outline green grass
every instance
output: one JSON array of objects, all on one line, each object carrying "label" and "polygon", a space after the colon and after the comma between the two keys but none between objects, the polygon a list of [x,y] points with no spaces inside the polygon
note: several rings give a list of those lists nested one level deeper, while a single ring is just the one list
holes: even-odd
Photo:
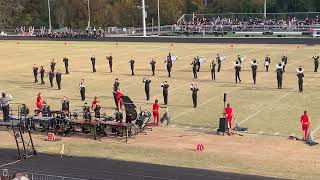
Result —
[{"label": "green grass", "polygon": [[[87,97],[90,102],[94,96],[98,96],[104,109],[107,114],[113,113],[114,104],[112,94],[112,86],[115,78],[119,78],[123,93],[131,97],[137,105],[151,110],[153,100],[158,99],[163,103],[160,83],[166,79],[170,85],[169,94],[169,109],[172,119],[172,124],[179,127],[190,128],[196,130],[212,130],[218,126],[218,121],[223,109],[222,101],[224,92],[228,93],[228,100],[234,108],[236,120],[243,126],[249,128],[249,132],[256,133],[287,135],[300,133],[299,117],[306,108],[313,118],[314,130],[319,127],[320,106],[318,93],[319,89],[318,81],[320,74],[313,72],[313,62],[311,58],[320,46],[304,46],[298,49],[296,45],[237,45],[232,49],[229,44],[181,44],[161,43],[122,43],[100,42],[69,42],[66,47],[63,42],[29,41],[21,41],[19,45],[14,41],[1,41],[0,64],[1,69],[0,86],[2,90],[13,95],[15,103],[26,103],[31,109],[35,108],[36,93],[41,92],[52,109],[60,108],[60,100],[62,96],[67,96],[71,101],[72,109],[79,109],[82,104],[78,86],[81,78],[85,78],[87,85]],[[51,59],[56,59],[58,68],[64,72],[64,66],[61,59],[65,56],[70,59],[70,75],[63,75],[61,91],[49,88],[48,76],[46,80],[46,85],[34,84],[32,72],[33,64],[42,65],[48,70]],[[228,60],[222,66],[222,72],[218,73],[216,82],[210,80],[209,62],[203,64],[197,80],[193,79],[190,63],[195,55],[204,55],[209,61],[218,53],[226,55]],[[260,62],[257,85],[253,85],[251,77],[250,61],[245,62],[241,75],[242,84],[235,85],[234,80],[233,61],[239,53],[249,58],[257,58]],[[284,77],[284,89],[280,90],[276,89],[275,62],[279,61],[283,52],[287,53],[289,60]],[[177,54],[179,59],[173,66],[173,78],[168,78],[165,65],[163,61],[169,51]],[[305,93],[298,93],[296,71],[297,65],[302,65],[305,70]],[[198,97],[198,109],[192,109],[191,92],[189,88],[190,83],[197,83],[200,89]],[[143,78],[148,76],[151,78],[151,101],[145,101]],[[262,64],[265,54],[270,54],[272,63],[270,72],[265,72]],[[114,73],[110,74],[105,57],[111,53],[114,58]],[[132,56],[136,61],[136,76],[130,76],[130,71],[128,61]],[[97,59],[97,73],[91,73],[90,57],[93,53]],[[151,69],[149,62],[153,56],[157,61],[155,77],[151,77]],[[314,135],[319,138],[319,130]]]}]

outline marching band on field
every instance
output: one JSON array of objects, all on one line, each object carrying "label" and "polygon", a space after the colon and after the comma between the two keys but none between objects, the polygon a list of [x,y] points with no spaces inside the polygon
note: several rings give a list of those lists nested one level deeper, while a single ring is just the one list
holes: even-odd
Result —
[{"label": "marching band on field", "polygon": [[[277,81],[277,88],[282,89],[283,80],[283,76],[285,72],[285,68],[288,63],[288,58],[284,52],[280,60],[276,65],[275,69]],[[210,62],[210,67],[211,79],[216,81],[216,73],[221,71],[221,67],[223,63],[226,59],[226,57],[219,54],[217,54],[216,58]],[[61,71],[59,69],[55,72],[56,63],[54,59],[50,63],[50,70],[48,74],[50,82],[51,87],[53,87],[53,80],[55,76],[58,88],[61,89],[62,75]],[[243,64],[245,63],[247,58],[243,56],[238,55],[236,59],[233,63],[235,75],[235,83],[241,83],[241,72]],[[205,58],[201,56],[196,56],[191,63],[193,76],[196,80],[198,77],[198,73],[202,64],[206,62]],[[176,54],[169,53],[164,62],[168,73],[168,77],[171,77],[172,69],[174,63],[178,58]],[[45,70],[42,65],[39,71],[39,69],[35,63],[33,68],[34,82],[38,84],[38,73],[41,77],[41,84],[45,84],[44,79]],[[255,85],[257,82],[257,75],[259,63],[255,58],[250,61],[252,74],[253,84]],[[297,70],[298,86],[299,92],[303,92],[303,81],[304,75],[302,66],[298,66]],[[150,98],[150,86],[151,80],[144,78],[146,98],[148,101]],[[267,73],[271,64],[271,60],[270,55],[266,54],[263,64]],[[80,83],[80,88],[81,100],[84,101],[85,99],[85,84],[83,78]],[[163,97],[166,105],[168,101],[167,97],[168,89],[166,81],[161,84],[161,86],[164,90]],[[319,64],[319,55],[315,54],[312,58],[314,61],[314,72],[317,72]],[[150,61],[152,76],[155,76],[156,72],[156,62],[154,58]],[[106,56],[107,64],[109,64],[110,73],[112,73],[113,59],[112,55]],[[65,75],[70,73],[68,68],[69,64],[69,60],[67,57],[63,57],[63,62],[65,66]],[[131,74],[133,76],[135,75],[134,71],[135,65],[134,67],[135,61],[133,57],[128,62],[130,66]],[[92,66],[92,72],[95,73],[96,71],[96,59],[93,54],[90,59]],[[194,104],[194,107],[196,107],[197,102],[193,100]],[[217,71],[216,70],[216,65],[218,65]]]},{"label": "marching band on field", "polygon": [[[281,61],[276,64],[275,73],[276,71],[277,85],[278,89],[282,89],[283,80],[283,76],[286,71],[285,67],[288,65],[288,58],[285,53],[281,56]],[[221,71],[222,64],[227,58],[217,53],[217,57],[210,62],[210,70],[211,78],[214,82],[216,79],[216,73]],[[59,69],[55,71],[56,62],[53,58],[50,64],[50,70],[48,74],[51,88],[53,85],[53,79],[56,78],[56,82],[59,90],[61,89],[62,73]],[[235,75],[235,83],[241,83],[241,72],[243,64],[246,62],[246,57],[239,55],[233,63]],[[206,62],[205,58],[197,55],[191,63],[194,80],[198,78],[198,73],[202,64]],[[123,95],[119,88],[120,82],[116,79],[113,86],[113,94],[116,106],[118,110],[121,108],[121,99]],[[6,95],[4,92],[0,98],[0,102],[2,106],[4,120],[7,120],[9,103],[12,99],[12,95]],[[174,62],[178,60],[178,57],[174,54],[169,53],[164,62],[168,73],[168,77],[172,77],[172,69]],[[34,63],[33,71],[34,79],[34,83],[38,83],[38,76],[40,73],[41,85],[45,84],[44,80],[45,70],[42,65],[39,70],[38,66]],[[303,92],[303,88],[304,70],[302,66],[297,66],[296,73],[298,80],[298,86],[299,92]],[[259,63],[255,58],[250,61],[253,82],[254,86],[257,82],[257,75]],[[161,84],[164,105],[168,105],[169,85],[167,81],[163,81]],[[190,88],[192,95],[193,107],[197,109],[197,100],[199,89],[197,84],[193,83]],[[145,87],[146,100],[150,100],[150,88],[151,80],[149,78],[143,78],[143,82]],[[85,91],[86,83],[82,78],[79,84],[81,102],[86,100]],[[228,120],[229,128],[231,128],[231,124],[233,113],[233,111],[229,103],[225,110],[225,114]],[[271,60],[270,55],[266,55],[263,64],[267,73],[271,64]],[[154,124],[158,124],[158,108],[161,106],[157,105],[158,103],[157,99],[153,109],[154,118],[157,119]],[[319,55],[315,54],[312,58],[314,61],[314,72],[317,72],[319,65]],[[156,76],[156,62],[154,58],[150,61],[152,76]],[[301,118],[301,122],[303,125],[303,130],[307,132],[306,124],[310,120],[307,118],[306,113]],[[69,65],[69,59],[65,56],[62,61],[65,66],[65,74],[70,74],[68,67]],[[38,110],[44,105],[47,104],[42,100],[40,92],[36,103]],[[112,73],[113,59],[112,55],[106,57],[107,63],[109,65],[110,73]],[[135,61],[133,57],[132,57],[129,62],[132,77],[134,75]],[[92,66],[92,72],[96,73],[96,59],[94,55],[90,59]],[[65,96],[62,105],[62,109],[67,109],[66,104],[69,104]],[[216,70],[216,65],[218,65],[217,71]]]}]

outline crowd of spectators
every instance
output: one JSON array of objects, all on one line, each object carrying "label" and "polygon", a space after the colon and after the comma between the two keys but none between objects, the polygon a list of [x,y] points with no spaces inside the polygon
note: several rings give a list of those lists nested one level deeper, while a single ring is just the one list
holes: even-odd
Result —
[{"label": "crowd of spectators", "polygon": [[38,33],[36,33],[36,36],[39,37],[59,38],[69,38],[80,39],[84,39],[99,38],[104,36],[104,32],[102,28],[100,26],[97,30],[95,27],[91,28],[88,27],[84,30],[86,31],[78,32],[74,31],[70,28],[66,28],[62,30],[58,30],[52,31],[51,32],[47,29],[48,30],[41,31]]},{"label": "crowd of spectators", "polygon": [[320,17],[316,15],[316,18],[312,18],[299,19],[295,17],[286,19],[271,19],[249,18],[241,20],[237,18],[223,17],[225,18],[219,17],[205,18],[198,18],[194,16],[190,21],[185,21],[177,25],[176,30],[178,31],[191,32],[214,31],[247,31],[256,29],[257,30],[284,30],[293,31],[299,29],[303,29],[307,28],[312,25],[320,25]]},{"label": "crowd of spectators", "polygon": [[50,31],[47,29],[40,29],[40,32],[37,32],[36,35],[38,37],[58,38],[67,38],[80,39],[84,39],[99,38],[104,36],[104,32],[102,28],[100,26],[97,30],[94,26],[94,28],[88,28],[88,26],[84,32],[78,32],[74,31],[70,28],[66,28],[62,30]]},{"label": "crowd of spectators", "polygon": [[17,27],[15,30],[16,34],[23,36],[32,36],[35,30],[34,26],[31,26],[27,27],[23,26],[21,27]]}]

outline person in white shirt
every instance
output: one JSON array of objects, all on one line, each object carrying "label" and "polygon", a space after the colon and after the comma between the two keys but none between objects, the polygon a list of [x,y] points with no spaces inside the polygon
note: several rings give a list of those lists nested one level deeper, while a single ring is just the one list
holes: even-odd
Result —
[{"label": "person in white shirt", "polygon": [[85,85],[86,85],[83,78],[82,80],[81,78],[81,81],[79,85],[80,89],[81,101],[85,101]]},{"label": "person in white shirt", "polygon": [[3,112],[3,117],[4,121],[9,121],[9,114],[10,108],[9,104],[10,106],[10,101],[13,99],[11,95],[9,94],[5,94],[7,93],[2,92],[2,94],[0,98],[0,105]]}]

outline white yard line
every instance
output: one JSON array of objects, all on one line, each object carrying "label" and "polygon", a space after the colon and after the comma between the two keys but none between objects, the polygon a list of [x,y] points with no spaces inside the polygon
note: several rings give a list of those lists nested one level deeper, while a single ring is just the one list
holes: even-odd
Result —
[{"label": "white yard line", "polygon": [[313,136],[320,128],[320,126],[319,126],[314,130],[312,131],[311,135]]},{"label": "white yard line", "polygon": [[[216,98],[221,98],[221,95],[216,95],[218,96],[215,96],[202,103],[198,106],[200,108],[205,105],[212,101],[213,100],[218,99]],[[190,110],[184,111],[181,113],[180,113],[174,117],[170,119],[173,120],[179,117],[192,111],[193,111],[193,108],[188,109]],[[238,89],[234,89],[232,90],[226,91],[226,93],[229,93]]]},{"label": "white yard line", "polygon": [[[249,116],[240,122],[239,125],[240,125],[254,117],[258,114],[264,110],[274,106],[276,102],[280,101],[281,100],[286,97],[298,89],[296,88],[293,89],[286,93],[282,96],[281,96],[267,106],[265,106]],[[319,73],[318,75],[313,78],[308,80],[304,85],[308,84],[308,82],[310,82],[319,77],[320,75]],[[306,59],[304,59],[291,64],[290,65],[298,63],[302,61],[309,60],[310,58]],[[281,91],[282,90],[278,91],[281,92]]]},{"label": "white yard line", "polygon": [[[218,96],[214,96],[216,97],[211,98],[203,103],[201,103],[199,107],[200,107],[207,104],[218,97],[222,96],[220,95]],[[171,119],[172,120],[176,119],[176,118],[188,113],[193,110],[191,109],[192,110],[185,111],[179,114]],[[226,93],[232,92],[236,90],[237,90],[239,89],[234,89],[229,91]],[[270,53],[273,54],[281,54],[277,52],[278,53]],[[267,75],[266,73],[265,75],[261,76],[263,77]],[[248,50],[247,54],[249,52]],[[294,62],[293,64],[295,64]]]}]

